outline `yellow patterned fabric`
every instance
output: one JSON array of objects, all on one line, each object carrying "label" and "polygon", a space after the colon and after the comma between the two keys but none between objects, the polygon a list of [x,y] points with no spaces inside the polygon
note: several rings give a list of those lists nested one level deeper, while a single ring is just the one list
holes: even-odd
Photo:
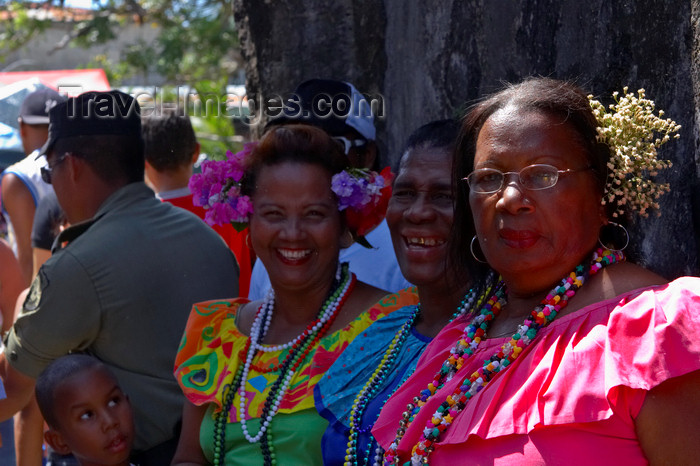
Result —
[{"label": "yellow patterned fabric", "polygon": [[[231,383],[240,365],[244,363],[247,336],[242,334],[235,325],[235,318],[240,306],[248,302],[244,297],[231,300],[221,300],[198,303],[193,308],[177,355],[175,375],[186,397],[195,405],[214,403],[217,407],[216,411],[221,410],[224,390]],[[290,413],[314,407],[313,388],[330,366],[354,338],[374,322],[395,310],[408,305],[416,304],[418,300],[415,287],[388,295],[343,328],[322,338],[314,350],[310,351],[293,376],[289,387],[281,401],[279,413]],[[278,351],[257,353],[246,382],[246,419],[259,418],[271,388],[280,373],[276,368],[287,357],[290,348]],[[236,394],[228,421],[235,424],[239,419],[240,396]]]}]

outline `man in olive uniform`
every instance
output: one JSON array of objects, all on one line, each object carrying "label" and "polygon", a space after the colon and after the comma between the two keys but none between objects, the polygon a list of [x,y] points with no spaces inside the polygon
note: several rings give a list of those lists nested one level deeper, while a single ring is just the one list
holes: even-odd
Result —
[{"label": "man in olive uniform", "polygon": [[44,264],[33,282],[21,314],[6,339],[6,350],[0,357],[0,371],[8,397],[0,402],[0,419],[8,418],[24,405],[33,392],[35,378],[53,360],[70,352],[84,352],[94,355],[108,365],[131,400],[136,428],[134,461],[143,466],[169,464],[176,446],[184,398],[172,374],[175,356],[192,304],[203,300],[238,296],[238,268],[233,255],[216,233],[198,218],[167,203],[161,203],[143,181],[144,165],[139,105],[127,94],[112,92],[86,93],[54,107],[50,112],[49,138],[41,153],[49,162],[42,174],[46,182],[52,183],[70,226],[58,236],[51,259]]}]

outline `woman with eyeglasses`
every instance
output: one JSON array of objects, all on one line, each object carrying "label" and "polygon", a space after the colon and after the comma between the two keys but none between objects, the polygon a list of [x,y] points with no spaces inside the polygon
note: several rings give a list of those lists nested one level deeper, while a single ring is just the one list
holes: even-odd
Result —
[{"label": "woman with eyeglasses", "polygon": [[[602,203],[611,148],[597,140],[597,121],[585,93],[572,84],[545,78],[535,78],[510,86],[475,105],[464,120],[454,162],[455,180],[463,185],[457,193],[452,250],[453,257],[474,253],[503,277],[485,304],[447,327],[429,344],[412,377],[388,400],[372,432],[385,449],[384,464],[648,464],[693,464],[700,453],[700,315],[700,280],[686,277],[670,282],[626,259],[622,250],[628,239],[624,234],[617,244],[606,244],[607,230],[622,230],[622,226],[611,221],[610,205]],[[477,239],[463,237],[473,219]]]}]

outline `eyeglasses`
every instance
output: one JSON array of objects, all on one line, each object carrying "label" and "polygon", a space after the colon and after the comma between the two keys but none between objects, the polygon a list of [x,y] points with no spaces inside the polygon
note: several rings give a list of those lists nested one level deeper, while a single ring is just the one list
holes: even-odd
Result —
[{"label": "eyeglasses", "polygon": [[41,177],[44,182],[48,184],[52,184],[52,175],[53,169],[57,166],[69,155],[72,153],[66,152],[62,156],[57,158],[51,167],[47,162],[47,165],[40,168]]},{"label": "eyeglasses", "polygon": [[491,168],[484,168],[475,170],[462,180],[466,180],[472,192],[483,194],[490,194],[500,191],[507,175],[517,175],[521,186],[529,190],[542,190],[554,187],[558,180],[560,175],[582,171],[590,169],[590,166],[577,169],[565,169],[561,170],[551,165],[545,164],[534,164],[523,168],[518,172],[503,172],[499,170]]},{"label": "eyeglasses", "polygon": [[362,147],[367,144],[367,140],[363,139],[351,139],[341,136],[337,136],[332,138],[337,142],[343,147],[345,155],[349,154],[351,148],[356,147]]}]

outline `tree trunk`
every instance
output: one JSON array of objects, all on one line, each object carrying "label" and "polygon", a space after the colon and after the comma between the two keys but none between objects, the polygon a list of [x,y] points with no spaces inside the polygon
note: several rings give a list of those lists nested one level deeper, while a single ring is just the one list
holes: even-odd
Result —
[{"label": "tree trunk", "polygon": [[700,143],[698,120],[700,99],[700,0],[545,0],[520,2],[493,0],[427,2],[416,0],[347,0],[332,2],[317,0],[237,0],[233,3],[246,65],[248,97],[266,98],[291,92],[299,82],[314,77],[326,77],[350,81],[363,93],[383,96],[385,107],[377,126],[383,161],[391,165],[399,158],[402,145],[412,130],[430,120],[463,114],[468,103],[501,87],[503,81],[518,81],[533,74],[573,80],[607,104],[611,93],[627,85],[633,91],[639,88],[682,127],[681,138],[663,146],[660,156],[672,160],[673,168],[659,176],[661,182],[670,182],[673,190],[661,199],[661,216],[637,221],[630,232],[648,267],[670,279],[699,272],[696,224],[700,224],[700,210],[694,206],[698,167],[695,154]]}]

